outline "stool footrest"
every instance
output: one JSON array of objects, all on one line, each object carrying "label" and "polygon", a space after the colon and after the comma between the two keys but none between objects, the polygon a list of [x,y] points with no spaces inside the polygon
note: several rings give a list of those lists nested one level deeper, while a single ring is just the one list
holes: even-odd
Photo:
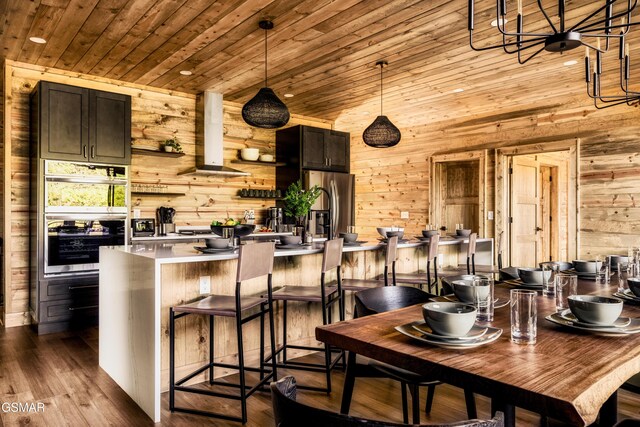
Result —
[{"label": "stool footrest", "polygon": [[241,422],[245,423],[242,417],[237,417],[229,415],[200,410],[185,408],[178,407],[174,407],[170,412],[180,412],[185,413],[202,416],[213,417],[230,421]]}]

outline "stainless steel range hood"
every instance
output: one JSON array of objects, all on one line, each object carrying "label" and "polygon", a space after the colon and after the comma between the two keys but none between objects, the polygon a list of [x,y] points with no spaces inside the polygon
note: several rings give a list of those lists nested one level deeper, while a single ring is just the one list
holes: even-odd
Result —
[{"label": "stainless steel range hood", "polygon": [[177,175],[211,175],[244,176],[250,175],[250,173],[230,168],[223,165],[223,99],[222,94],[209,91],[203,93],[198,95],[196,105],[196,167],[179,173]]}]

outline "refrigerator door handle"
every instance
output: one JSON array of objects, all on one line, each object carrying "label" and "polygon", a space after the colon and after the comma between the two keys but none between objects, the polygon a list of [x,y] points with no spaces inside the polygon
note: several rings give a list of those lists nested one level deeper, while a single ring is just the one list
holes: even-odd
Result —
[{"label": "refrigerator door handle", "polygon": [[333,200],[332,224],[331,225],[333,233],[332,234],[334,238],[337,236],[337,232],[338,222],[340,217],[339,212],[339,196],[337,186],[333,179],[331,182],[331,189],[330,189]]}]

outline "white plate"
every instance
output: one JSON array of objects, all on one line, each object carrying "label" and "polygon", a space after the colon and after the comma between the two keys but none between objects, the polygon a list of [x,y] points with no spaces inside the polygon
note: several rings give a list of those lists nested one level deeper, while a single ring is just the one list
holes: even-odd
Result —
[{"label": "white plate", "polygon": [[489,327],[487,333],[479,338],[473,340],[457,342],[430,339],[414,328],[413,325],[419,322],[414,322],[404,325],[396,326],[395,329],[402,334],[417,340],[431,345],[448,349],[469,349],[478,347],[496,341],[502,334],[503,330],[495,328]]},{"label": "white plate", "polygon": [[427,325],[425,321],[418,321],[411,323],[412,327],[420,332],[425,336],[432,339],[454,343],[458,343],[462,341],[476,340],[481,337],[487,333],[488,328],[474,325],[471,329],[466,335],[458,337],[453,337],[440,335],[435,333],[429,325]]},{"label": "white plate", "polygon": [[311,245],[307,244],[277,244],[274,246],[278,249],[303,249]]},{"label": "white plate", "polygon": [[615,335],[619,336],[640,333],[640,319],[634,318],[630,319],[630,322],[628,326],[620,328],[604,327],[585,327],[575,324],[571,321],[565,319],[557,313],[553,313],[553,314],[546,316],[545,319],[556,324],[578,330],[602,334]]},{"label": "white plate", "polygon": [[623,328],[629,325],[631,321],[631,319],[627,317],[619,317],[613,324],[607,325],[598,325],[580,321],[571,311],[570,309],[566,309],[561,312],[557,314],[565,320],[572,322],[575,325],[587,328]]},{"label": "white plate", "polygon": [[636,296],[630,289],[625,289],[623,293],[625,297],[640,301],[640,297]]},{"label": "white plate", "polygon": [[[448,295],[440,296],[441,297],[432,298],[433,301],[438,301],[445,302],[443,301],[456,302],[461,302],[453,293]],[[510,301],[508,299],[504,300],[500,298],[494,298],[494,309],[502,308],[508,306]],[[473,303],[469,303],[467,304],[473,305]]]}]

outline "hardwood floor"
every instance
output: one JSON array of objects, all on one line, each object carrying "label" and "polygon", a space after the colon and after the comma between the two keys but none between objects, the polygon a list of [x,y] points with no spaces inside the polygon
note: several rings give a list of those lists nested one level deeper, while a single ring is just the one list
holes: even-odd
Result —
[{"label": "hardwood floor", "polygon": [[[98,366],[98,328],[92,328],[82,331],[37,337],[27,326],[0,330],[0,402],[43,403],[45,408],[41,412],[21,413],[0,412],[0,426],[144,426],[154,424],[137,406]],[[350,415],[394,421],[401,421],[399,386],[394,381],[358,379],[356,383],[355,396]],[[462,390],[444,385],[437,388],[433,410],[429,418],[422,413],[422,422],[441,422],[459,420],[466,417]],[[334,411],[339,409],[343,375],[339,369],[333,376],[334,391],[331,395],[300,390],[297,399],[308,404]],[[238,426],[241,424],[178,413],[171,414],[168,410],[167,393],[163,398],[162,425],[171,426],[203,425],[218,426]],[[259,392],[249,399],[249,427],[273,425],[269,393]],[[195,396],[184,397],[177,394],[177,400],[180,404],[237,411],[239,403]],[[619,417],[640,417],[640,396],[625,391],[619,391]],[[296,371],[295,375],[299,383],[321,385],[324,377],[320,374]],[[518,425],[527,426],[539,425],[538,416],[518,409]],[[486,398],[477,397],[480,417],[489,417],[489,403]],[[422,394],[423,407],[426,393]]]}]

